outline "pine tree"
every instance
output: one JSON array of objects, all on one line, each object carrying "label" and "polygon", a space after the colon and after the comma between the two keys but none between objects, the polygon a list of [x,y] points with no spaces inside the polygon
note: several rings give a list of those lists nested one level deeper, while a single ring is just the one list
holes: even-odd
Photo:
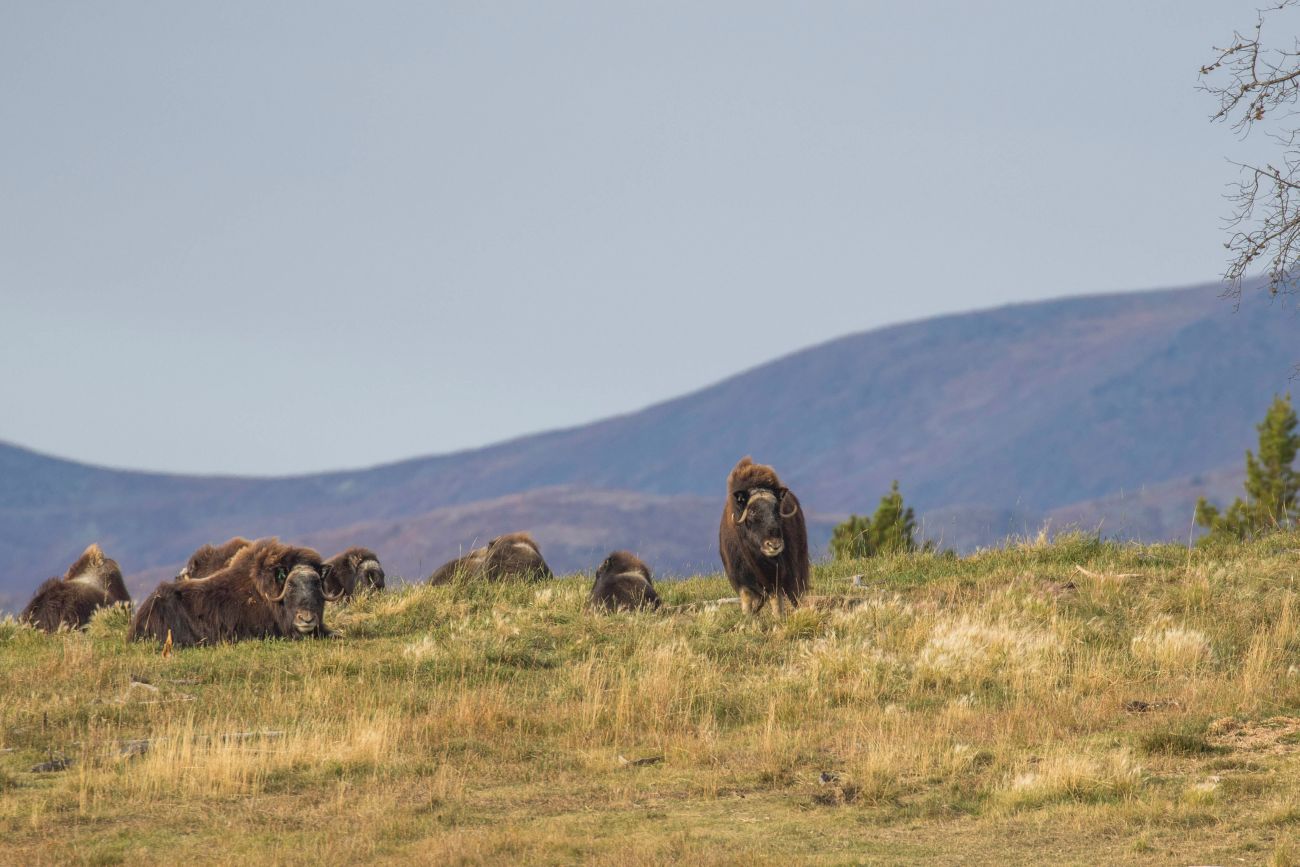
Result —
[{"label": "pine tree", "polygon": [[915,538],[916,527],[913,509],[904,505],[898,482],[894,481],[888,494],[882,497],[874,516],[870,518],[851,515],[849,519],[834,528],[831,541],[831,551],[835,559],[859,559],[883,553],[898,553],[914,551],[918,547]]},{"label": "pine tree", "polygon": [[1300,476],[1292,467],[1300,446],[1300,435],[1296,434],[1297,420],[1289,395],[1276,397],[1257,429],[1259,436],[1259,456],[1248,450],[1246,454],[1246,499],[1237,498],[1225,513],[1201,497],[1196,506],[1196,522],[1210,531],[1203,540],[1234,539],[1241,540],[1255,537],[1272,530],[1293,525],[1295,520],[1297,495],[1300,491]]},{"label": "pine tree", "polygon": [[870,518],[853,514],[846,521],[834,527],[830,543],[830,547],[833,558],[838,560],[853,559],[860,559],[870,556]]}]

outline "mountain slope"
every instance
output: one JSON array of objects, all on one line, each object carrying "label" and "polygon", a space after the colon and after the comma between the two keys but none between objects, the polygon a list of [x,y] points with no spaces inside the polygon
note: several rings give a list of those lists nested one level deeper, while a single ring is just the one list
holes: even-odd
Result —
[{"label": "mountain slope", "polygon": [[[1249,300],[1236,313],[1211,286],[1026,304],[941,318],[852,335],[787,356],[688,395],[627,415],[468,451],[361,470],[274,479],[184,477],[91,468],[0,444],[0,591],[13,593],[62,568],[90,539],[99,539],[133,572],[179,562],[197,544],[239,533],[342,540],[341,527],[409,540],[393,528],[423,516],[541,489],[568,488],[545,521],[558,546],[561,528],[578,533],[609,491],[666,498],[642,536],[692,537],[692,555],[668,545],[659,568],[686,569],[711,556],[712,518],[696,498],[716,499],[730,465],[743,453],[774,464],[814,515],[868,511],[895,477],[921,512],[986,515],[990,543],[1000,523],[1027,524],[1052,511],[1238,463],[1272,394],[1288,388],[1291,366],[1300,356],[1294,316],[1282,307]],[[437,538],[418,546],[408,540],[383,552],[401,571],[416,574],[423,558],[469,545],[473,538]],[[501,513],[481,525],[509,529],[542,516]],[[463,527],[444,513],[425,532],[456,534]],[[608,527],[591,535],[590,550],[621,543]],[[954,533],[971,545],[986,531]]]}]

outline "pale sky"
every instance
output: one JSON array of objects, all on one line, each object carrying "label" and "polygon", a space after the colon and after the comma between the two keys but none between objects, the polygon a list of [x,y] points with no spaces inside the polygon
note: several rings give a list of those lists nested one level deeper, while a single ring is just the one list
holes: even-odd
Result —
[{"label": "pale sky", "polygon": [[82,3],[18,0],[0,6],[0,439],[91,463],[172,471],[277,474],[358,466],[469,447],[641,408],[814,343],[891,323],[1022,300],[1213,281],[1223,271],[1226,159],[1260,147],[1208,122],[1212,102],[1195,90],[1198,69],[1235,29],[1253,24],[1255,1],[1076,2],[630,3]]}]

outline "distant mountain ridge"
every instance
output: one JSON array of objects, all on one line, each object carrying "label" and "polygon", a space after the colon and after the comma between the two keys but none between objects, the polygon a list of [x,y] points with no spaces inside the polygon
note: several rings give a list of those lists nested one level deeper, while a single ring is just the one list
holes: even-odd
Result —
[{"label": "distant mountain ridge", "polygon": [[[1194,477],[1238,465],[1270,398],[1288,388],[1291,369],[1300,356],[1290,309],[1250,298],[1235,312],[1213,285],[1183,289],[1072,298],[948,316],[850,335],[778,359],[676,399],[591,424],[521,438],[479,449],[363,469],[283,478],[200,477],[110,470],[59,460],[0,442],[0,591],[12,601],[64,567],[90,540],[99,540],[130,574],[150,577],[180,562],[196,545],[234,535],[278,535],[328,546],[354,542],[379,548],[391,573],[413,577],[495,532],[532,527],[559,570],[590,569],[610,547],[640,547],[660,572],[714,568],[716,523],[726,471],[745,453],[775,466],[815,519],[814,541],[824,542],[833,517],[870,511],[894,478],[926,520],[927,531],[964,550],[1051,519],[1103,523],[1103,532],[1158,537],[1186,536],[1182,504]],[[1136,491],[1151,500],[1139,508],[1119,493]]]}]

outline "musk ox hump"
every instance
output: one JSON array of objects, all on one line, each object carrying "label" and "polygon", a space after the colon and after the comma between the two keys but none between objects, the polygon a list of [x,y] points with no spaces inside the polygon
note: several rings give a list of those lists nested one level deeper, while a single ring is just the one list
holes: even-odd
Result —
[{"label": "musk ox hump", "polygon": [[728,494],[759,488],[765,488],[776,491],[783,488],[779,478],[771,466],[754,463],[751,457],[747,456],[739,461],[728,476]]},{"label": "musk ox hump", "polygon": [[615,551],[609,555],[597,570],[597,576],[604,574],[637,573],[644,575],[648,581],[652,578],[649,568],[640,558],[628,551]]},{"label": "musk ox hump", "polygon": [[91,588],[104,595],[105,599],[100,603],[104,605],[131,601],[120,568],[116,561],[107,557],[97,543],[92,543],[65,573],[63,581]]},{"label": "musk ox hump", "polygon": [[489,543],[486,558],[482,570],[485,577],[490,580],[497,580],[510,576],[524,576],[536,578],[551,578],[552,573],[543,556],[537,543],[529,533],[518,532],[496,537]]},{"label": "musk ox hump", "polygon": [[514,533],[506,534],[493,538],[486,547],[490,549],[498,548],[508,545],[520,549],[529,549],[540,556],[540,547],[529,532],[516,532]]},{"label": "musk ox hump", "polygon": [[65,574],[65,580],[77,580],[87,574],[92,573],[105,565],[106,558],[102,549],[98,543],[91,543],[80,556],[69,568]]},{"label": "musk ox hump", "polygon": [[242,536],[236,536],[217,546],[206,544],[197,548],[177,576],[176,580],[200,580],[208,577],[228,565],[237,553],[253,543]]},{"label": "musk ox hump", "polygon": [[468,553],[445,563],[432,573],[426,581],[432,585],[439,585],[447,583],[457,576],[468,577],[476,577],[480,575],[487,558],[488,548],[484,546],[472,550]]}]

